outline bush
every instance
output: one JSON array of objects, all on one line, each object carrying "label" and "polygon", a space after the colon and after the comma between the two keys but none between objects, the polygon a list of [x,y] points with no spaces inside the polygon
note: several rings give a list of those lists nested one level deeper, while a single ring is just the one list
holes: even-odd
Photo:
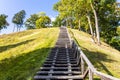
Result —
[{"label": "bush", "polygon": [[115,36],[117,37],[113,37],[110,42],[110,45],[114,47],[120,51],[120,36]]}]

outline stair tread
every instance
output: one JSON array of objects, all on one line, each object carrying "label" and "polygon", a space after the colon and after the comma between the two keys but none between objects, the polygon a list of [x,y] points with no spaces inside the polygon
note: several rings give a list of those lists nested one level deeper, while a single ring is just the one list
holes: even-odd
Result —
[{"label": "stair tread", "polygon": [[59,76],[61,75],[57,76],[42,76],[36,75],[38,76],[34,76],[34,79],[83,79],[83,75],[79,75],[71,76]]}]

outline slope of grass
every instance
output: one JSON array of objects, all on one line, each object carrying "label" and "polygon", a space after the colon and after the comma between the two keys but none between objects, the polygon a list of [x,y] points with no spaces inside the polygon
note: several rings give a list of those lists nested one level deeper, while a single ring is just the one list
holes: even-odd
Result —
[{"label": "slope of grass", "polygon": [[78,43],[81,48],[88,58],[92,63],[95,67],[96,69],[97,67],[97,70],[113,76],[120,78],[120,52],[116,50],[105,43],[103,41],[101,46],[95,45],[97,44],[92,43],[90,36],[90,35],[80,31],[73,29],[69,29],[69,31],[71,35]]},{"label": "slope of grass", "polygon": [[50,51],[51,49],[54,45],[56,41],[58,36],[59,30],[58,28],[43,28],[45,29],[41,29],[25,31],[17,33],[10,34],[8,35],[4,35],[0,36],[0,80],[31,80],[33,76],[43,63],[46,57]]}]

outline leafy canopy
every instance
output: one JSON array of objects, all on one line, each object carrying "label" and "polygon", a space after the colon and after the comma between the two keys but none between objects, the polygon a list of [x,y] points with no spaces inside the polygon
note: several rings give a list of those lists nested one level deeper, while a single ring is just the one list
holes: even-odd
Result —
[{"label": "leafy canopy", "polygon": [[34,14],[30,16],[31,17],[27,19],[25,23],[25,25],[27,28],[28,29],[35,29],[36,27],[36,22],[39,18],[37,14]]},{"label": "leafy canopy", "polygon": [[0,30],[4,28],[7,28],[5,27],[9,25],[7,21],[6,20],[6,19],[8,16],[4,14],[0,14]]},{"label": "leafy canopy", "polygon": [[49,26],[50,22],[51,24],[51,19],[47,16],[41,16],[36,22],[36,28],[44,28],[48,26]]}]

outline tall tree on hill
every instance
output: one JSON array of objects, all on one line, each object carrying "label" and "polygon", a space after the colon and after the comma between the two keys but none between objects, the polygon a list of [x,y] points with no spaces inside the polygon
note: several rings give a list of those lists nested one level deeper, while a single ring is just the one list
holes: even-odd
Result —
[{"label": "tall tree on hill", "polygon": [[27,27],[27,29],[35,29],[36,27],[36,22],[39,18],[37,14],[34,14],[30,16],[31,17],[27,19],[25,23],[25,27]]},{"label": "tall tree on hill", "polygon": [[75,0],[61,0],[58,2],[53,6],[53,10],[60,12],[59,14],[59,18],[64,21],[61,21],[64,23],[65,21],[66,25],[66,26],[70,26],[72,29],[73,25],[72,27],[73,23],[72,25],[74,17],[74,8],[73,7],[75,3]]},{"label": "tall tree on hill", "polygon": [[48,27],[51,22],[51,19],[47,16],[43,16],[39,17],[39,18],[36,22],[36,28],[44,28]]},{"label": "tall tree on hill", "polygon": [[17,27],[17,31],[21,31],[20,30],[23,24],[26,13],[24,10],[22,10],[20,11],[13,16],[12,22],[15,24],[13,31],[14,33],[15,26]]},{"label": "tall tree on hill", "polygon": [[99,1],[98,3],[97,0],[90,0],[90,5],[92,9],[94,15],[95,21],[95,26],[96,30],[97,40],[98,45],[100,45],[100,34],[98,21],[98,16],[96,8],[97,10],[98,8],[99,7],[94,5],[98,5]]},{"label": "tall tree on hill", "polygon": [[5,28],[7,28],[5,27],[9,25],[6,19],[8,16],[4,14],[0,14],[0,32],[1,30],[1,29]]}]

